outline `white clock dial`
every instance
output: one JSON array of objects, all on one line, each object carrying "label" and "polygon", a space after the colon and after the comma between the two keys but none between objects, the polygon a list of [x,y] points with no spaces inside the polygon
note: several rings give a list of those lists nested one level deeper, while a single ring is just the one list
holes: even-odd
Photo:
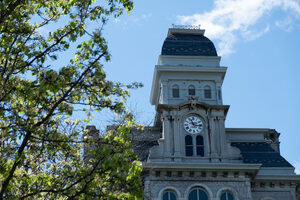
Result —
[{"label": "white clock dial", "polygon": [[190,116],[186,118],[184,122],[184,128],[187,132],[191,134],[195,134],[200,133],[203,129],[203,124],[202,120],[198,117],[194,116]]}]

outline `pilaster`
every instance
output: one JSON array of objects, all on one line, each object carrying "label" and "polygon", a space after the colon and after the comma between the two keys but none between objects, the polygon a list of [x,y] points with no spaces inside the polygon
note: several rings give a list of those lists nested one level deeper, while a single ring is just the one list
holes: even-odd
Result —
[{"label": "pilaster", "polygon": [[182,138],[180,134],[181,131],[180,126],[181,128],[180,123],[180,115],[179,117],[178,113],[172,113],[174,114],[172,120],[173,118],[173,125],[174,129],[173,127],[174,139],[174,151],[175,161],[179,161],[182,160],[177,157],[181,156],[181,144],[180,139]]},{"label": "pilaster", "polygon": [[223,158],[225,154],[227,154],[226,138],[225,127],[225,117],[223,116],[219,116],[218,119],[219,130],[220,146],[220,150],[221,150],[220,154]]},{"label": "pilaster", "polygon": [[213,116],[209,116],[208,119],[209,124],[208,125],[208,132],[210,140],[210,154],[212,155],[208,155],[212,158],[216,158],[217,156],[217,148],[216,137],[216,133],[217,129],[216,131],[215,121]]},{"label": "pilaster", "polygon": [[162,122],[163,127],[163,131],[164,147],[164,151],[163,153],[164,157],[170,157],[171,155],[171,131],[170,131],[171,129],[169,117],[169,113],[167,111],[163,111],[162,119],[163,123]]},{"label": "pilaster", "polygon": [[169,95],[168,86],[168,82],[165,80],[161,80],[161,85],[160,90],[161,90],[160,92],[162,97],[161,98],[162,102],[159,103],[163,104],[167,104],[168,102],[168,93]]}]

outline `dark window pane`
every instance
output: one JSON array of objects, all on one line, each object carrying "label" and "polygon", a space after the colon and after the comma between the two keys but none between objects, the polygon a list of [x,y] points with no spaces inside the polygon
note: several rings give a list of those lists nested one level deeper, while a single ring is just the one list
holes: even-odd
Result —
[{"label": "dark window pane", "polygon": [[198,190],[199,194],[199,200],[208,200],[208,196],[207,195],[204,191],[200,190]]},{"label": "dark window pane", "polygon": [[172,91],[172,96],[175,98],[179,98],[179,88],[173,88]]},{"label": "dark window pane", "polygon": [[194,172],[192,171],[190,171],[189,175],[190,177],[194,177]]},{"label": "dark window pane", "polygon": [[194,143],[192,141],[192,137],[189,135],[188,134],[185,138],[185,145],[191,145]]},{"label": "dark window pane", "polygon": [[203,136],[200,135],[196,137],[196,145],[203,145]]},{"label": "dark window pane", "polygon": [[189,195],[189,198],[187,199],[192,200],[198,200],[197,197],[197,189],[195,189],[191,191]]},{"label": "dark window pane", "polygon": [[223,193],[221,196],[221,200],[227,200],[226,197],[226,193]]},{"label": "dark window pane", "polygon": [[171,171],[167,171],[167,176],[170,177],[172,176],[172,172]]},{"label": "dark window pane", "polygon": [[204,154],[204,147],[202,146],[198,147],[197,145],[197,154],[198,156],[202,156],[203,158]]},{"label": "dark window pane", "polygon": [[169,200],[168,197],[168,192],[165,192],[163,196],[163,200]]},{"label": "dark window pane", "polygon": [[195,89],[189,89],[189,95],[194,96],[195,94]]},{"label": "dark window pane", "polygon": [[186,146],[186,156],[193,156],[193,147],[191,146]]},{"label": "dark window pane", "polygon": [[192,137],[190,135],[186,135],[188,136],[185,136],[185,142],[186,156],[193,156],[193,144]]},{"label": "dark window pane", "polygon": [[221,200],[234,200],[233,195],[229,192],[224,192],[221,196]]},{"label": "dark window pane", "polygon": [[176,196],[175,195],[173,192],[170,192],[170,200],[176,200]]},{"label": "dark window pane", "polygon": [[160,171],[156,171],[155,173],[157,178],[158,177],[160,176]]},{"label": "dark window pane", "polygon": [[195,87],[193,86],[189,86],[188,90],[188,94],[192,96],[196,95],[195,94]]},{"label": "dark window pane", "polygon": [[203,137],[199,135],[199,136],[196,137],[196,152],[198,156],[204,156],[204,148],[203,141]]},{"label": "dark window pane", "polygon": [[188,200],[208,200],[208,196],[207,196],[206,192],[202,191],[204,190],[199,189],[195,189],[190,192]]},{"label": "dark window pane", "polygon": [[204,94],[205,98],[210,99],[211,97],[211,89],[204,89]]}]

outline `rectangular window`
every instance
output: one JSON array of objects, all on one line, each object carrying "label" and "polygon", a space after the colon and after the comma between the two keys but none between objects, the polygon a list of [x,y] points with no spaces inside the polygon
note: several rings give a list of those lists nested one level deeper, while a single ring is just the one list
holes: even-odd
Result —
[{"label": "rectangular window", "polygon": [[173,88],[172,90],[172,94],[173,98],[179,98],[179,89],[177,88]]},{"label": "rectangular window", "polygon": [[172,176],[172,172],[171,171],[167,171],[167,177],[171,177]]},{"label": "rectangular window", "polygon": [[200,135],[199,134],[196,138],[196,150],[197,156],[202,156],[203,158],[204,154],[204,146],[203,137]]},{"label": "rectangular window", "polygon": [[188,92],[190,96],[195,96],[195,89],[193,87],[192,89],[188,89]]},{"label": "rectangular window", "polygon": [[204,97],[207,99],[211,99],[211,90],[209,89],[204,89]]},{"label": "rectangular window", "polygon": [[204,155],[204,147],[202,146],[197,146],[197,155],[203,157]]},{"label": "rectangular window", "polygon": [[186,146],[186,156],[193,156],[193,146]]},{"label": "rectangular window", "polygon": [[190,171],[189,175],[190,177],[194,177],[194,172],[192,171]]},{"label": "rectangular window", "polygon": [[186,156],[193,156],[193,141],[192,136],[188,135],[186,136],[185,137],[185,146]]},{"label": "rectangular window", "polygon": [[155,171],[155,175],[156,177],[160,177],[160,171]]},{"label": "rectangular window", "polygon": [[179,176],[177,177],[182,177],[182,173],[183,175],[182,171],[178,171],[177,175]]}]

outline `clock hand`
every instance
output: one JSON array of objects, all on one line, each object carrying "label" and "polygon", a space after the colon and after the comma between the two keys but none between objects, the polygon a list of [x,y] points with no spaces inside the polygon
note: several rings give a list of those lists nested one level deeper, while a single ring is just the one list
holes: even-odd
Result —
[{"label": "clock hand", "polygon": [[192,119],[190,119],[191,124],[194,126],[195,126],[195,125]]}]

